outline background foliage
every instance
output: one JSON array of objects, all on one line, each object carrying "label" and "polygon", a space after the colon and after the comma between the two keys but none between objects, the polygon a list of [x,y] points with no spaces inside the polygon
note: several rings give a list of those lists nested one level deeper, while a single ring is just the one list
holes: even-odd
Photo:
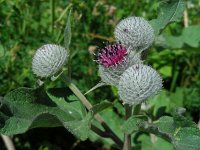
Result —
[{"label": "background foliage", "polygon": [[[97,75],[97,68],[92,54],[96,49],[96,47],[101,46],[103,42],[113,41],[113,30],[118,21],[128,16],[141,16],[149,20],[156,18],[159,5],[166,2],[156,0],[132,1],[106,0],[89,1],[75,0],[68,1],[42,0],[33,1],[21,0],[0,0],[0,96],[3,96],[10,91],[21,86],[28,87],[34,87],[36,80],[35,76],[31,73],[31,65],[32,57],[36,49],[42,45],[48,43],[55,43],[64,45],[64,30],[67,16],[68,6],[72,4],[72,38],[70,47],[72,60],[72,77],[74,81],[84,93],[101,80]],[[157,119],[163,114],[172,115],[171,110],[175,107],[185,107],[187,110],[186,116],[190,119],[198,123],[200,116],[200,48],[199,44],[200,38],[200,11],[200,2],[197,0],[187,0],[187,8],[181,22],[170,24],[164,31],[155,41],[154,45],[149,51],[146,63],[150,64],[160,72],[164,79],[164,89],[160,94],[152,98],[149,103],[151,107],[147,110],[153,119]],[[45,149],[67,149],[72,148],[75,144],[75,149],[102,149],[99,147],[110,147],[111,141],[105,139],[103,145],[100,141],[95,144],[86,144],[77,140],[63,128],[54,128],[50,129],[33,129],[22,135],[17,135],[13,138],[17,149],[37,149],[41,150]],[[106,99],[113,101],[117,98],[116,89],[108,87],[100,88],[87,95],[90,100],[94,104]],[[106,110],[102,115],[111,127],[116,130],[120,127],[114,123],[122,119],[123,111],[121,104],[117,103],[114,108],[114,111],[111,109]],[[148,150],[148,145],[152,145],[158,149],[158,145],[165,145],[166,150],[172,149],[171,145],[162,139],[158,139],[156,143],[152,143],[151,137],[143,134],[136,143],[140,142],[144,150]],[[62,82],[49,83],[48,87],[61,87],[65,86]],[[98,140],[96,136],[91,135],[90,141]],[[88,139],[85,143],[91,143]],[[0,146],[4,148],[1,141]],[[109,117],[113,117],[111,122]]]}]

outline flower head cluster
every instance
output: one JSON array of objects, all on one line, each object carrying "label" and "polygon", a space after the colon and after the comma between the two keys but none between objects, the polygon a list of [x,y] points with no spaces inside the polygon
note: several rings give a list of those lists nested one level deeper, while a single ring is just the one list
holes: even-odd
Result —
[{"label": "flower head cluster", "polygon": [[60,70],[64,64],[68,56],[68,53],[66,49],[60,46],[53,44],[48,44],[44,45],[38,49],[37,50],[33,58],[32,63],[32,69],[33,73],[40,77],[48,77],[52,76]]},{"label": "flower head cluster", "polygon": [[99,73],[101,80],[107,84],[113,85],[117,87],[119,91],[119,95],[124,104],[135,105],[139,104],[145,101],[149,97],[156,94],[162,87],[162,79],[156,71],[152,68],[146,65],[141,64],[143,63],[140,57],[142,51],[146,50],[153,42],[154,38],[154,32],[151,26],[147,21],[140,17],[128,17],[117,24],[115,31],[116,44],[112,44],[105,47],[97,54],[97,61],[99,64]]}]

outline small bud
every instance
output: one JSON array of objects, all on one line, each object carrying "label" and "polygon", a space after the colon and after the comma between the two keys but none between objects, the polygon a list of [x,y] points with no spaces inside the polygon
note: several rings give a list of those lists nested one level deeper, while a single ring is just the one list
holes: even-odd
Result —
[{"label": "small bud", "polygon": [[115,38],[123,44],[124,44],[128,47],[130,46],[134,49],[132,50],[142,51],[146,49],[151,45],[154,40],[154,31],[150,24],[147,21],[140,17],[129,17],[125,19],[124,19],[117,24],[114,34],[115,34]]},{"label": "small bud", "polygon": [[121,75],[118,88],[119,90],[119,95],[124,104],[135,105],[140,104],[146,100],[149,97],[154,95],[161,90],[162,86],[162,79],[158,73],[152,68],[146,65],[141,64],[137,64],[130,67]]},{"label": "small bud", "polygon": [[64,64],[67,58],[68,54],[67,50],[64,48],[60,46],[53,44],[47,44],[37,49],[37,50],[33,58],[32,63],[32,69],[33,73],[40,77],[48,77],[52,76],[60,70]]}]

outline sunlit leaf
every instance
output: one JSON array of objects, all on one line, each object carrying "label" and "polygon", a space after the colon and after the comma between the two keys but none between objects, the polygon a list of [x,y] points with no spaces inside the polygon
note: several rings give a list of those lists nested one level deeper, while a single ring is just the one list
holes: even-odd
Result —
[{"label": "sunlit leaf", "polygon": [[150,23],[152,26],[154,30],[156,35],[160,34],[161,31],[170,23],[180,21],[181,17],[183,16],[183,12],[185,8],[185,4],[184,0],[172,0],[168,2],[164,2],[161,4],[157,19],[154,19],[150,21]]}]

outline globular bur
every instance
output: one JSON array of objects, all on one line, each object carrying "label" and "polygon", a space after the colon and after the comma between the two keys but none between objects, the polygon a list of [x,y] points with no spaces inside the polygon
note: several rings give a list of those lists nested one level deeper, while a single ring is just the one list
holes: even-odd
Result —
[{"label": "globular bur", "polygon": [[44,45],[38,49],[37,50],[33,58],[32,63],[32,69],[33,73],[37,75],[39,77],[50,77],[57,73],[62,67],[67,59],[68,55],[68,51],[65,48],[58,45],[52,44],[47,44],[45,45]]},{"label": "globular bur", "polygon": [[116,40],[121,42],[121,43],[126,45],[127,47],[130,46],[134,49],[132,50],[142,51],[146,49],[153,43],[154,39],[154,31],[150,24],[146,20],[141,17],[128,17],[119,22],[116,27],[114,33]]},{"label": "globular bur", "polygon": [[134,105],[140,104],[149,98],[149,97],[154,95],[160,91],[162,87],[162,79],[158,73],[154,69],[149,66],[141,64],[136,64],[130,67],[121,75],[118,88],[119,92],[120,99],[122,100],[124,104]]},{"label": "globular bur", "polygon": [[107,46],[101,50],[97,56],[97,61],[99,64],[99,74],[101,78],[102,81],[107,84],[116,86],[118,85],[121,74],[130,66],[134,64],[141,63],[140,55],[138,54],[134,54],[130,55],[127,50],[126,46],[120,43],[115,43],[117,44],[112,44]]}]

